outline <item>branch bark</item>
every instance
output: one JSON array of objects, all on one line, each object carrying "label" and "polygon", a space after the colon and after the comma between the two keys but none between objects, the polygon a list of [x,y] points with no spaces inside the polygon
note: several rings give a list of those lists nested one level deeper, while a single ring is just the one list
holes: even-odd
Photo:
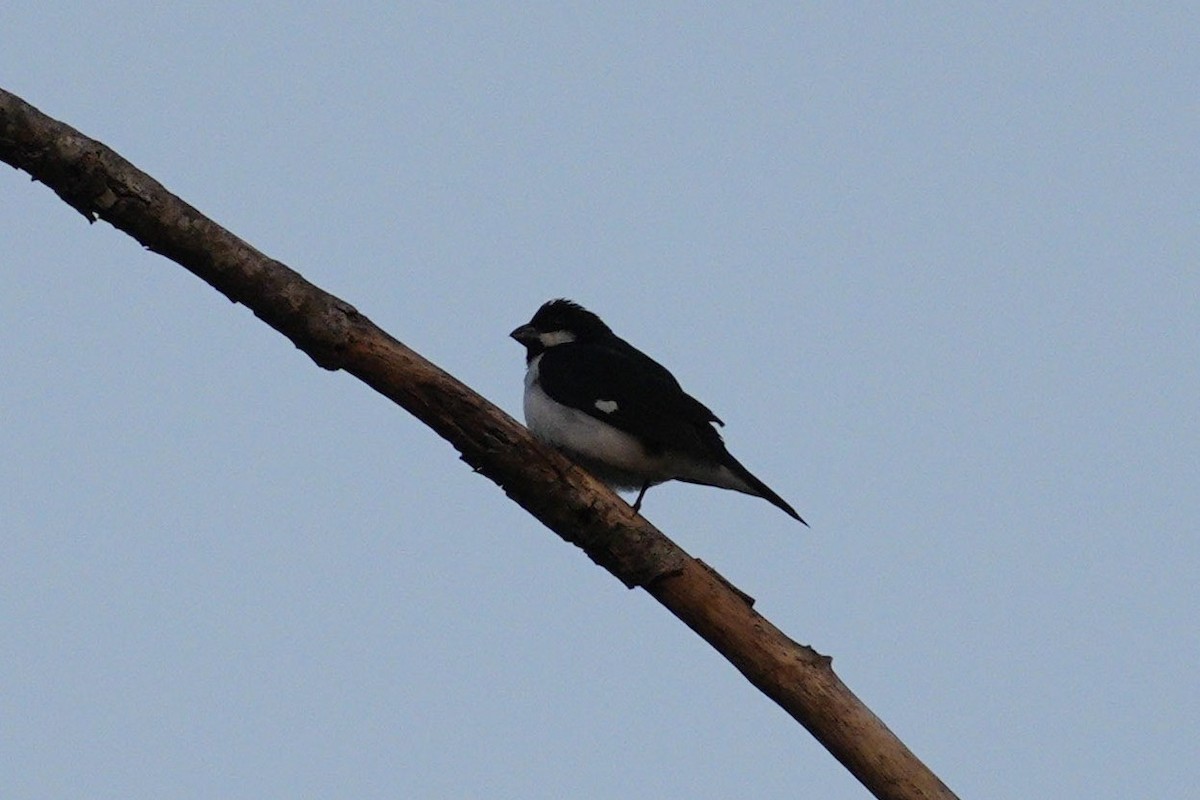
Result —
[{"label": "branch bark", "polygon": [[348,371],[417,417],[453,445],[469,465],[495,482],[518,504],[629,587],[641,587],[707,641],[755,685],[805,727],[877,797],[891,800],[944,799],[956,797],[840,680],[827,657],[790,639],[754,610],[745,596],[703,563],[692,558],[591,475],[531,437],[527,430],[497,407],[383,331],[346,302],[320,289],[280,262],[267,257],[191,207],[112,150],[0,89],[0,159],[42,181],[91,222],[100,218],[197,275],[234,302],[245,305],[325,369]]}]

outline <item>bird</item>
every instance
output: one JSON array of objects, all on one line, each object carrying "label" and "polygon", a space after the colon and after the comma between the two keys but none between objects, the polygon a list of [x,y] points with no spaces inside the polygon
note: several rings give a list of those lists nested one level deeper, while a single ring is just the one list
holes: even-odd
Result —
[{"label": "bird", "polygon": [[686,392],[666,368],[615,334],[599,316],[573,301],[561,298],[545,302],[528,322],[509,333],[525,349],[526,369],[523,403],[526,424],[535,437],[558,450],[615,489],[639,491],[632,508],[637,514],[648,488],[672,480],[724,488],[763,498],[807,526],[796,510],[731,455],[714,425],[725,425],[709,408]]}]

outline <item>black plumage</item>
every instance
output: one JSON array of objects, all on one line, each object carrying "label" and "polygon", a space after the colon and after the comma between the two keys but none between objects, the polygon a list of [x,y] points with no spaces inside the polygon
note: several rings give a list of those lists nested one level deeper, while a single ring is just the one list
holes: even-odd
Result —
[{"label": "black plumage", "polygon": [[544,304],[529,323],[513,331],[512,336],[527,348],[526,417],[532,431],[608,482],[620,488],[641,488],[634,508],[638,508],[648,486],[673,479],[728,488],[764,498],[803,523],[793,508],[731,456],[714,424],[724,424],[708,407],[688,394],[666,368],[613,333],[599,317],[575,303],[560,299]]}]

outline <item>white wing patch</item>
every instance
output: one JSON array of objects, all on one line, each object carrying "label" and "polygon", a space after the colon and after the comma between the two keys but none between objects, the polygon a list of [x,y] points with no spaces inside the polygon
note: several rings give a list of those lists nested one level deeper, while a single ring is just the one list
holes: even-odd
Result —
[{"label": "white wing patch", "polygon": [[618,402],[611,400],[605,400],[601,399],[594,402],[594,406],[600,411],[606,414],[611,414],[618,410]]}]

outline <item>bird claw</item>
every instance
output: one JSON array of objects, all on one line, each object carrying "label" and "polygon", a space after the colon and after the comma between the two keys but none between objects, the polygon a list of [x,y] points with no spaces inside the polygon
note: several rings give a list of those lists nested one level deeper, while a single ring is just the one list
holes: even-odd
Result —
[{"label": "bird claw", "polygon": [[640,513],[640,509],[645,495],[650,486],[650,482],[644,482],[637,497],[632,505],[632,508],[636,517]]}]

